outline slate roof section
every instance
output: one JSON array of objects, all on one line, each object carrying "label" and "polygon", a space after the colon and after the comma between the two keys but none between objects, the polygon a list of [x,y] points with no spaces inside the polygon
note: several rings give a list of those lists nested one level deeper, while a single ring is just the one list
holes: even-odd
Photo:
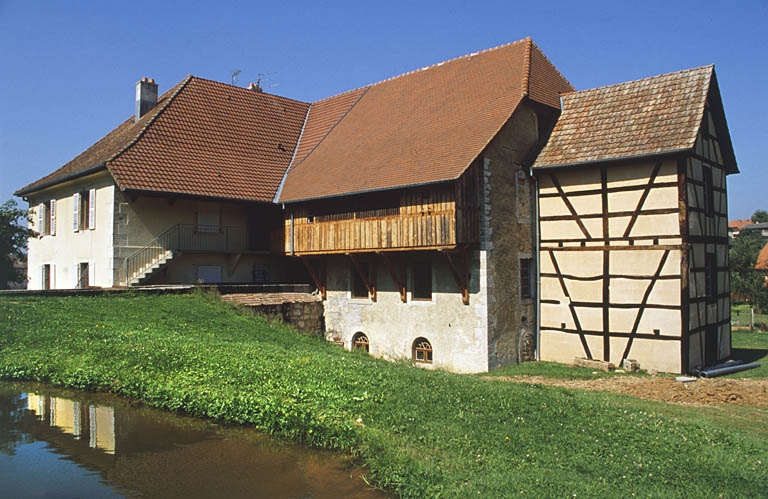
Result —
[{"label": "slate roof section", "polygon": [[[457,179],[495,136],[525,97],[555,107],[559,101],[558,92],[572,92],[573,88],[529,38],[441,63],[371,85],[347,111],[345,116],[319,141],[308,156],[297,158],[286,177],[279,201],[289,202],[426,184]],[[316,108],[312,106],[304,137],[321,135],[311,122]],[[351,100],[349,95],[343,94],[324,104],[329,106],[337,99]]]},{"label": "slate roof section", "polygon": [[[708,97],[716,112],[723,110],[713,68],[711,65],[652,77],[625,83],[572,93],[562,96],[562,112],[548,142],[535,161],[534,168],[555,167],[600,162],[684,151],[693,149],[699,131]],[[727,126],[722,126],[718,133],[729,173],[737,172]]]},{"label": "slate roof section", "polygon": [[20,190],[21,195],[64,180],[70,175],[89,170],[104,163],[121,190],[126,190],[268,202],[272,201],[295,149],[309,104],[273,95],[189,76],[158,99],[158,105],[135,123],[132,117],[72,161],[52,174]]}]

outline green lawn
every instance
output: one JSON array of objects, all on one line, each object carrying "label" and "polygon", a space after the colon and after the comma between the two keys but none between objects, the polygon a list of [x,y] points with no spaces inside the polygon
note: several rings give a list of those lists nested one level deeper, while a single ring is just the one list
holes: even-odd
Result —
[{"label": "green lawn", "polygon": [[732,331],[732,357],[738,360],[742,360],[747,363],[757,362],[761,364],[759,368],[744,371],[727,376],[733,378],[768,378],[768,333],[760,332]]},{"label": "green lawn", "polygon": [[[734,329],[749,329],[750,323],[750,312],[751,306],[748,304],[743,304],[739,305],[735,305],[731,307],[731,320]],[[768,314],[759,314],[755,312],[754,320],[755,330],[762,330],[762,324],[768,329]]]},{"label": "green lawn", "polygon": [[[765,421],[768,411],[756,407],[733,410],[747,426],[731,424],[727,409],[702,410],[642,401],[619,395],[504,382],[427,370],[370,358],[241,313],[210,296],[127,296],[23,298],[0,297],[0,378],[45,381],[82,389],[112,391],[159,407],[223,421],[248,424],[272,434],[308,444],[353,453],[366,468],[371,482],[407,497],[602,497],[606,496],[703,497],[756,497],[768,491],[768,434],[748,428],[752,419]],[[565,368],[541,364],[538,369],[551,372]]]}]

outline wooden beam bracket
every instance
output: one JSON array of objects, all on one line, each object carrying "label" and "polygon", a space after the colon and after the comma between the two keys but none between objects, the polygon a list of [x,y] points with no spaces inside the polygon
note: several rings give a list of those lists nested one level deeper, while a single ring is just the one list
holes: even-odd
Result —
[{"label": "wooden beam bracket", "polygon": [[358,274],[361,278],[368,291],[373,302],[377,301],[375,266],[370,265],[368,271],[369,269],[368,275],[364,272],[360,264],[360,262],[356,254],[351,253],[349,256],[352,263]]},{"label": "wooden beam bracket", "polygon": [[451,252],[444,252],[448,265],[450,271],[453,276],[462,295],[462,301],[465,305],[469,305],[469,256],[466,248],[463,247]]},{"label": "wooden beam bracket", "polygon": [[308,258],[304,256],[299,257],[310,275],[318,290],[320,291],[322,300],[327,300],[326,272],[326,263],[324,259],[320,259],[320,266],[319,273],[313,268]]},{"label": "wooden beam bracket", "polygon": [[385,265],[400,293],[400,298],[403,303],[407,303],[407,281],[405,260],[398,259],[401,261],[396,262],[389,256],[385,253],[379,253],[379,256]]}]

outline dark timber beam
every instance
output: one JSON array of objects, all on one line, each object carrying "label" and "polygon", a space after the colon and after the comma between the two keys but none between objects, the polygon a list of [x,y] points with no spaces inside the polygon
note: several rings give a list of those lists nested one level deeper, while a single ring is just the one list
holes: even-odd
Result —
[{"label": "dark timber beam", "polygon": [[370,295],[371,301],[377,302],[376,283],[375,266],[370,265],[368,269],[368,275],[364,272],[361,266],[357,254],[349,254],[350,259],[359,276],[360,276]]},{"label": "dark timber beam", "polygon": [[469,306],[469,260],[466,247],[450,252],[444,252],[448,265],[450,271],[453,276],[462,295],[462,303]]},{"label": "dark timber beam", "polygon": [[314,270],[308,257],[302,256],[299,257],[307,270],[316,286],[320,291],[322,300],[326,300],[327,296],[326,276],[325,267],[326,263],[324,259],[320,259],[320,269],[319,274]]},{"label": "dark timber beam", "polygon": [[405,260],[401,260],[398,262],[393,261],[393,258],[385,253],[379,253],[379,256],[385,265],[399,292],[401,301],[406,304],[407,300],[407,289],[406,285],[407,281]]}]

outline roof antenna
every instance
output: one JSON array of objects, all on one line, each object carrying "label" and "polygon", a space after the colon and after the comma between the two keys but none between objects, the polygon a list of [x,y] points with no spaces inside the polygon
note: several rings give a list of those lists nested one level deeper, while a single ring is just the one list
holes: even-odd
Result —
[{"label": "roof antenna", "polygon": [[242,70],[238,69],[234,71],[231,76],[231,81],[233,86],[236,86],[237,82],[237,76],[242,72],[240,71]]}]

